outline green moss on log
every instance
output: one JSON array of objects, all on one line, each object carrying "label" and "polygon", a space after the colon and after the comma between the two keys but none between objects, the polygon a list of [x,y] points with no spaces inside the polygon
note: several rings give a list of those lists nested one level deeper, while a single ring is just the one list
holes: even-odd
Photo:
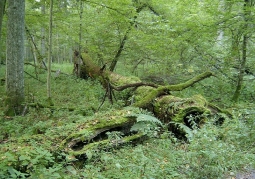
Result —
[{"label": "green moss on log", "polygon": [[168,95],[158,98],[154,104],[154,111],[155,115],[163,121],[167,123],[171,121],[183,123],[186,117],[191,114],[196,114],[201,116],[205,116],[211,113],[207,106],[208,106],[208,103],[203,96],[199,95],[192,96],[191,98],[181,98],[169,95]]},{"label": "green moss on log", "polygon": [[78,132],[75,132],[70,135],[64,140],[61,142],[60,149],[65,148],[68,150],[74,145],[79,142],[89,143],[92,139],[101,133],[108,130],[119,127],[124,127],[125,125],[129,125],[133,124],[136,120],[136,118],[112,116],[109,116],[108,119],[93,120],[88,124],[80,125],[78,128]]},{"label": "green moss on log", "polygon": [[107,139],[96,142],[94,142],[84,146],[83,148],[77,151],[71,150],[68,151],[69,155],[75,156],[79,156],[87,153],[87,152],[92,150],[101,148],[102,149],[109,147],[115,146],[119,146],[119,145],[133,141],[140,138],[144,136],[144,134],[143,133],[139,133],[137,134],[132,135],[125,137],[124,137],[118,140],[113,140]]},{"label": "green moss on log", "polygon": [[112,84],[116,86],[121,86],[123,85],[137,83],[142,81],[137,77],[133,76],[126,77],[119,75],[115,73],[109,73],[109,79]]},{"label": "green moss on log", "polygon": [[146,108],[154,99],[163,94],[169,92],[169,93],[172,91],[180,91],[192,85],[197,82],[209,77],[213,75],[211,72],[205,72],[185,82],[180,84],[174,85],[161,86],[155,89],[151,89],[149,93],[146,93],[146,96],[143,92],[141,95],[145,97],[141,98],[142,97],[138,98],[140,97],[137,98],[142,100],[138,100],[134,105],[134,106],[142,108]]},{"label": "green moss on log", "polygon": [[[195,122],[198,124],[204,123],[206,119],[205,117],[208,115],[210,115],[210,111],[203,107],[191,106],[193,107],[188,107],[180,110],[174,117],[173,115],[172,121],[180,123],[185,123],[185,120],[189,118],[190,117],[192,118],[192,114],[196,115],[196,119],[197,118]],[[191,116],[189,116],[190,114]]]}]

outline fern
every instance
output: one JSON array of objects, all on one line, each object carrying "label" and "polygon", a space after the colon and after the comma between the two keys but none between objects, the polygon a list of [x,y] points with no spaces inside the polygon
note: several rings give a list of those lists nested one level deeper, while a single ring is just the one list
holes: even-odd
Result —
[{"label": "fern", "polygon": [[142,132],[146,134],[152,134],[152,132],[154,137],[156,133],[157,135],[158,126],[160,126],[162,127],[163,125],[160,120],[155,117],[149,115],[143,114],[138,114],[137,117],[137,123],[136,123],[131,127],[130,131]]},{"label": "fern", "polygon": [[170,122],[170,123],[175,125],[178,130],[182,133],[184,133],[186,138],[187,138],[188,141],[191,141],[193,137],[193,130],[184,124],[175,122]]},{"label": "fern", "polygon": [[137,117],[137,122],[144,122],[153,123],[157,124],[161,126],[163,125],[160,120],[155,117],[149,115],[143,114],[139,114]]}]

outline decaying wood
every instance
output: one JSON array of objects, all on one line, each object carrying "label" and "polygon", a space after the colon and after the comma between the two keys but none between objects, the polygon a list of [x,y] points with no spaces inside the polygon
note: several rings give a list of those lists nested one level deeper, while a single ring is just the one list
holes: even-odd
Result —
[{"label": "decaying wood", "polygon": [[141,89],[140,92],[143,96],[143,98],[141,98],[134,104],[136,107],[145,108],[150,104],[152,100],[154,100],[158,97],[162,96],[163,95],[170,94],[171,91],[180,91],[187,88],[200,81],[213,75],[212,74],[211,72],[205,72],[191,79],[186,82],[180,84],[174,85],[159,86],[158,88],[154,89],[150,89],[147,93],[143,94]]},{"label": "decaying wood", "polygon": [[[125,109],[121,110],[115,111],[108,116],[99,116],[103,118],[97,118],[97,116],[92,120],[86,123],[81,124],[77,126],[73,133],[70,134],[60,145],[60,149],[67,152],[71,155],[78,156],[82,155],[91,150],[113,146],[118,146],[124,143],[133,141],[134,140],[140,138],[145,135],[142,133],[130,133],[130,129],[132,125],[136,122],[136,116],[129,116],[133,112],[132,109]],[[108,139],[106,134],[106,132],[119,131],[123,132],[123,136],[120,140],[112,139]]]},{"label": "decaying wood", "polygon": [[203,120],[201,116],[212,115],[219,113],[224,113],[226,112],[216,107],[209,107],[213,106],[206,101],[201,95],[197,95],[189,98],[184,99],[173,96],[171,94],[172,91],[180,91],[185,89],[193,85],[198,82],[210,77],[214,74],[210,72],[205,72],[196,76],[185,82],[179,84],[171,85],[160,85],[142,82],[139,78],[135,77],[125,77],[106,70],[101,70],[101,68],[93,63],[93,61],[87,53],[83,53],[82,55],[83,64],[82,68],[82,73],[92,78],[96,78],[100,80],[103,86],[109,91],[109,85],[111,88],[110,90],[122,91],[131,88],[133,89],[132,94],[132,105],[141,108],[146,109],[152,112],[161,120],[169,122],[172,121],[185,122],[189,116],[197,117],[193,115],[197,115]]},{"label": "decaying wood", "polygon": [[59,108],[55,106],[52,106],[39,103],[30,103],[26,104],[28,107],[39,108],[37,109],[42,108],[46,108],[52,110],[63,110],[74,111],[78,109],[71,107],[63,107]]}]

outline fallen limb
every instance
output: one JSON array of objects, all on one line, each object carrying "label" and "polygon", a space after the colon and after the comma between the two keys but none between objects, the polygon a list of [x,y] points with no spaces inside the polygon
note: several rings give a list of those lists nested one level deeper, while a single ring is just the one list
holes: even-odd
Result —
[{"label": "fallen limb", "polygon": [[[46,71],[47,71],[47,68],[35,65],[29,62],[25,62],[24,64],[26,65],[30,65],[37,68],[42,69]],[[64,73],[59,70],[51,70],[51,72],[60,73],[61,74],[68,75],[68,76],[71,74]]]},{"label": "fallen limb", "polygon": [[151,91],[149,92],[145,94],[147,95],[143,95],[144,97],[135,103],[134,106],[142,108],[146,108],[147,105],[149,105],[151,101],[162,95],[168,94],[172,91],[180,91],[185,89],[202,80],[211,76],[212,76],[212,73],[210,72],[205,72],[183,83],[175,85],[173,85],[159,86],[159,87],[155,89],[151,89]]},{"label": "fallen limb", "polygon": [[73,107],[58,107],[50,105],[47,105],[39,103],[29,103],[25,104],[29,107],[40,108],[47,108],[53,110],[64,110],[73,111],[77,109]]},{"label": "fallen limb", "polygon": [[142,86],[149,86],[154,88],[158,88],[160,86],[152,83],[137,82],[139,83],[136,83],[128,84],[121,86],[113,86],[112,84],[112,88],[117,91],[122,91],[124,90],[133,87],[131,88],[136,88]]},{"label": "fallen limb", "polygon": [[35,77],[29,73],[25,71],[23,72],[25,73],[29,76],[35,79],[36,80],[37,80],[42,83],[47,83],[43,81],[42,82],[39,78],[38,80],[38,77]]},{"label": "fallen limb", "polygon": [[75,111],[75,112],[83,115],[84,117],[87,113],[87,111],[91,109],[92,111],[96,111],[97,110],[93,108],[87,109],[83,109],[76,107],[63,107],[46,104],[38,103],[27,103],[23,105],[25,106],[24,110],[24,116],[29,110],[29,108],[42,109],[48,109],[53,113],[55,111],[67,111],[71,112]]}]

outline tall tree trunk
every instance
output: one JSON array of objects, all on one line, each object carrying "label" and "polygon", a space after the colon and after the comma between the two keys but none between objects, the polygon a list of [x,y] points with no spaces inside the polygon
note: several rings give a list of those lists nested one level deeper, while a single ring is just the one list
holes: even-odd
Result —
[{"label": "tall tree trunk", "polygon": [[[59,34],[57,31],[56,37],[57,35],[56,39],[57,37],[56,41],[57,45],[57,50],[56,48],[57,52],[57,63],[60,64],[61,62],[61,52],[59,40]],[[57,25],[56,28],[58,28]]]},{"label": "tall tree trunk", "polygon": [[[41,63],[41,61],[44,65],[45,63],[46,54],[45,45],[45,39],[46,41],[45,36],[45,29],[42,25],[41,30],[41,59],[39,60],[42,60],[38,63]],[[44,15],[45,15],[45,0],[42,0],[41,9],[41,14]]]},{"label": "tall tree trunk", "polygon": [[112,61],[110,66],[109,69],[111,72],[114,71],[114,70],[116,66],[120,56],[121,56],[121,54],[124,49],[125,44],[128,38],[128,35],[132,28],[132,27],[136,22],[136,20],[139,14],[144,8],[148,8],[154,15],[158,16],[161,15],[157,12],[156,12],[154,8],[146,2],[147,3],[141,3],[141,2],[137,0],[133,0],[134,5],[136,8],[136,15],[134,16],[132,21],[130,21],[128,28],[125,33],[124,36],[121,41],[119,45],[119,47],[115,56],[114,57],[113,61]]},{"label": "tall tree trunk", "polygon": [[7,12],[8,16],[7,29],[7,52],[6,65],[7,63],[6,72],[6,79],[7,83],[6,87],[7,95],[6,105],[7,109],[5,110],[6,115],[18,115],[22,114],[23,108],[22,104],[24,101],[24,76],[23,72],[24,56],[24,44],[25,22],[25,0],[8,0],[8,7]]},{"label": "tall tree trunk", "polygon": [[[1,38],[2,30],[2,24],[4,13],[5,8],[6,0],[1,0],[0,3],[0,49],[3,49],[1,48],[2,46],[2,42]],[[0,51],[0,63],[1,65],[2,59],[2,55],[1,54],[4,52]]]},{"label": "tall tree trunk", "polygon": [[82,22],[83,8],[83,4],[82,0],[80,0],[80,24],[79,29],[80,27],[79,32],[79,51],[78,66],[78,70],[77,68],[78,72],[78,77],[81,77],[81,56],[80,57],[81,53],[81,49],[82,35]]},{"label": "tall tree trunk", "polygon": [[133,25],[136,23],[136,18],[137,20],[138,15],[144,8],[148,6],[149,5],[145,4],[140,5],[140,3],[138,7],[136,7],[136,14],[133,18],[133,21],[131,21],[127,30],[125,33],[125,34],[119,45],[119,47],[115,56],[109,68],[110,71],[114,71],[114,70],[116,66],[120,56],[121,56],[121,54],[124,49],[125,44],[128,38],[128,35],[131,30]]},{"label": "tall tree trunk", "polygon": [[[220,49],[223,45],[224,41],[223,42],[224,36],[224,30],[221,26],[220,24],[219,27],[217,31],[218,36],[217,37],[217,45]],[[220,12],[224,13],[225,9],[225,7],[224,0],[220,0],[218,8],[219,12]],[[221,14],[220,16],[222,16]]]},{"label": "tall tree trunk", "polygon": [[128,29],[125,34],[123,38],[120,43],[118,50],[109,68],[110,71],[113,71],[115,68],[117,64],[119,58],[121,54],[124,49],[124,46],[126,41],[128,37],[128,35],[131,29],[131,26],[129,26]]},{"label": "tall tree trunk", "polygon": [[2,26],[2,22],[4,14],[5,7],[6,1],[5,0],[1,0],[0,3],[0,40],[1,38],[1,34]]},{"label": "tall tree trunk", "polygon": [[48,67],[47,84],[47,95],[49,104],[52,105],[51,94],[51,68],[52,52],[52,24],[53,8],[53,0],[50,0],[50,7],[49,24],[49,41],[48,58]]},{"label": "tall tree trunk", "polygon": [[248,18],[249,20],[248,16],[250,16],[250,12],[251,14],[249,7],[251,6],[250,3],[251,3],[250,0],[245,0],[244,3],[244,26],[243,31],[244,29],[243,35],[242,52],[242,56],[241,63],[239,69],[239,74],[238,76],[236,89],[232,99],[235,102],[237,102],[240,96],[241,91],[243,83],[243,79],[245,71],[246,62],[247,58],[247,52],[248,34]]},{"label": "tall tree trunk", "polygon": [[31,40],[31,47],[33,54],[34,59],[35,71],[36,76],[38,79],[38,74],[37,67],[38,61],[36,51],[36,47],[34,42],[33,44],[34,40],[34,38],[32,35]]}]

